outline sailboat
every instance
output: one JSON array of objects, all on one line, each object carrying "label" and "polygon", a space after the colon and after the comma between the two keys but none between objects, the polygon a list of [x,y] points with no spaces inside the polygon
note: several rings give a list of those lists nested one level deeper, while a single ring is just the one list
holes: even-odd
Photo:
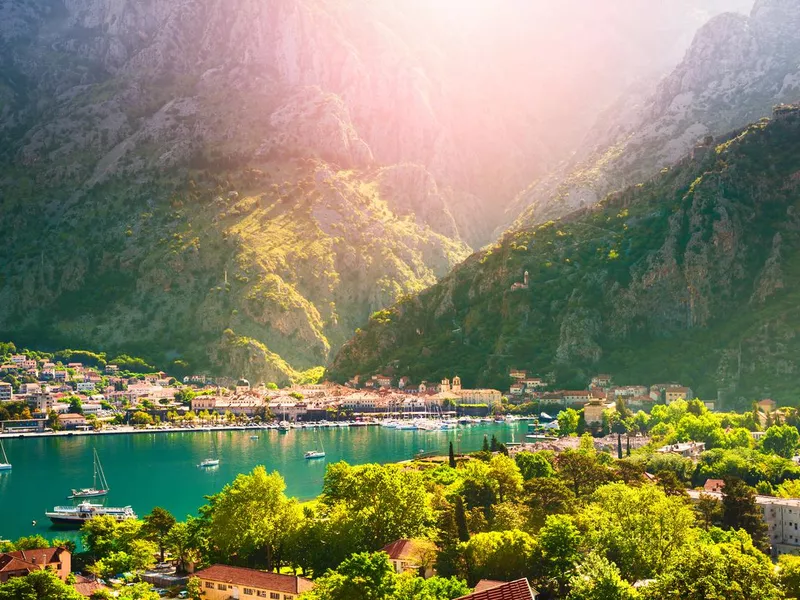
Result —
[{"label": "sailboat", "polygon": [[319,433],[317,433],[317,438],[319,442],[321,450],[312,450],[305,452],[304,456],[306,460],[325,458],[326,454],[322,442],[321,438],[319,437]]},{"label": "sailboat", "polygon": [[[71,494],[67,499],[83,498],[98,497],[106,495],[109,491],[109,487],[101,464],[96,449],[93,449],[93,485],[89,488],[73,489]],[[99,478],[100,488],[97,487]]]},{"label": "sailboat", "polygon": [[0,441],[0,451],[2,452],[2,456],[3,460],[0,463],[0,471],[7,471],[12,469],[12,465],[8,461],[6,453],[1,440]]},{"label": "sailboat", "polygon": [[216,448],[216,436],[212,437],[213,450],[212,454],[216,456],[211,457],[202,460],[198,467],[203,468],[217,467],[220,463],[220,459],[217,456],[218,454]]}]

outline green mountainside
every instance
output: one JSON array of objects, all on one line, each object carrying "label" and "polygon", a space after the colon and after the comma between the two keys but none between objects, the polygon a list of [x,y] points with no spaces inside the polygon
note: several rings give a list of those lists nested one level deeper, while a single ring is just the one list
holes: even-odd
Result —
[{"label": "green mountainside", "polygon": [[[506,386],[509,367],[526,368],[561,386],[586,385],[590,374],[610,371],[618,383],[680,381],[705,397],[734,402],[759,394],[796,401],[797,375],[800,370],[800,293],[797,288],[800,263],[800,108],[778,107],[774,115],[720,140],[707,139],[692,155],[650,181],[609,196],[596,208],[575,213],[561,220],[508,233],[496,245],[474,255],[435,286],[380,313],[338,353],[331,373],[338,379],[388,368],[400,375],[433,380],[458,373],[467,385]],[[527,270],[529,287],[513,284],[522,283]]]}]

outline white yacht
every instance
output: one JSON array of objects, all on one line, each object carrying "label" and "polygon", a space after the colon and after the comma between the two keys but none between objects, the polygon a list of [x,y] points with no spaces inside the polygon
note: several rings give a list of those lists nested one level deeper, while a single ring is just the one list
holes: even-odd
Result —
[{"label": "white yacht", "polygon": [[130,506],[120,507],[106,507],[85,501],[75,506],[57,506],[51,511],[45,513],[47,517],[51,520],[53,524],[64,525],[75,525],[79,526],[90,519],[96,516],[108,515],[112,517],[117,521],[122,521],[130,519],[136,519],[137,516]]}]

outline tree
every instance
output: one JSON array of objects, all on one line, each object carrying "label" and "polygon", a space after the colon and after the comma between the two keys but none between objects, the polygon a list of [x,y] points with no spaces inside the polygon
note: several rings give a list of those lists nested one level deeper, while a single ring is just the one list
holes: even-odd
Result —
[{"label": "tree", "polygon": [[581,535],[570,516],[564,515],[552,515],[547,517],[545,524],[539,532],[538,539],[541,551],[543,571],[557,583],[557,594],[562,595],[565,588],[572,575],[576,565],[581,557],[580,549]]},{"label": "tree", "polygon": [[257,466],[251,473],[238,475],[232,484],[227,484],[220,493],[208,497],[210,503],[201,509],[201,515],[208,521],[208,537],[221,555],[235,562],[244,562],[251,558],[262,560],[268,571],[280,566],[285,543],[291,531],[297,527],[300,516],[296,500],[285,497],[285,482],[277,472],[268,475],[264,466]]},{"label": "tree", "polygon": [[767,429],[762,439],[762,447],[765,452],[771,453],[789,459],[795,455],[795,450],[800,440],[800,434],[795,427],[788,425],[773,425]]},{"label": "tree", "polygon": [[192,531],[189,523],[179,522],[174,524],[165,537],[164,542],[166,548],[171,554],[177,562],[177,572],[184,573],[192,566],[201,559],[198,545],[193,538]]},{"label": "tree", "polygon": [[776,584],[773,568],[769,558],[755,549],[750,542],[747,535],[736,535],[731,542],[716,544],[693,544],[686,547],[679,558],[671,562],[653,583],[644,588],[643,595],[647,600],[706,600],[712,598],[731,600],[778,600],[783,597]]},{"label": "tree", "polygon": [[490,446],[487,435],[484,435],[482,447],[482,452],[490,452]]},{"label": "tree", "polygon": [[470,590],[465,581],[453,577],[447,578],[435,576],[426,580],[409,573],[404,573],[396,578],[396,589],[390,600],[452,600],[468,594]]},{"label": "tree", "polygon": [[637,600],[639,596],[635,589],[620,576],[620,572],[616,565],[605,558],[595,553],[590,553],[578,567],[570,582],[571,588],[566,600]]},{"label": "tree", "polygon": [[385,600],[393,594],[396,584],[396,576],[387,554],[383,552],[367,553],[354,554],[339,565],[335,571],[330,571],[316,580],[314,590],[304,595],[304,600]]},{"label": "tree", "polygon": [[131,418],[131,422],[137,425],[153,425],[153,419],[148,413],[141,411],[135,411]]},{"label": "tree", "polygon": [[203,591],[201,584],[200,579],[196,577],[191,577],[188,582],[186,589],[190,598],[193,600],[201,600],[202,595]]},{"label": "tree", "polygon": [[755,490],[747,485],[740,479],[733,477],[729,477],[724,480],[722,491],[723,516],[722,517],[723,527],[727,529],[743,529],[749,533],[753,541],[754,546],[764,552],[769,552],[768,526],[763,522],[761,512],[756,503],[756,497]]},{"label": "tree", "polygon": [[497,495],[500,502],[517,498],[522,491],[523,478],[515,461],[501,453],[500,455],[493,456],[489,463],[489,470],[488,474],[496,483]]},{"label": "tree", "polygon": [[455,522],[456,524],[458,537],[461,542],[469,542],[470,536],[467,523],[466,514],[463,501],[460,495],[455,497],[454,506]]},{"label": "tree", "polygon": [[323,510],[329,512],[338,506],[351,529],[361,536],[360,546],[362,550],[374,551],[397,539],[418,537],[423,534],[434,521],[434,516],[426,489],[423,475],[419,472],[405,469],[397,465],[384,465],[370,464],[352,467],[343,461],[329,466],[325,475],[321,502]]},{"label": "tree", "polygon": [[800,598],[800,557],[786,554],[782,554],[778,560],[778,577],[782,588],[786,593],[788,598],[796,599]]},{"label": "tree", "polygon": [[498,482],[491,475],[490,468],[486,463],[476,460],[470,460],[460,471],[462,476],[461,487],[461,493],[468,509],[481,508],[487,520],[490,518],[493,505],[497,502]]},{"label": "tree", "polygon": [[195,391],[188,387],[183,387],[178,390],[174,393],[174,397],[176,401],[181,403],[186,406],[191,406],[191,400],[197,395]]},{"label": "tree", "polygon": [[556,474],[550,459],[552,453],[542,452],[531,452],[523,451],[516,454],[515,460],[522,476],[525,481],[529,480],[533,478],[541,478],[552,477]]},{"label": "tree", "polygon": [[86,600],[72,586],[60,580],[55,573],[49,570],[37,570],[23,577],[12,577],[6,583],[0,584],[0,600]]},{"label": "tree", "polygon": [[464,555],[467,565],[470,582],[475,582],[480,579],[490,579],[506,581],[511,581],[527,576],[534,567],[534,552],[536,548],[536,542],[528,533],[518,530],[497,532],[485,532],[474,535],[464,546]]},{"label": "tree", "polygon": [[154,556],[158,548],[153,542],[142,539],[132,540],[126,551],[112,551],[106,556],[89,567],[90,572],[102,578],[108,578],[130,572],[135,573],[143,571],[155,565]]},{"label": "tree", "polygon": [[664,491],[669,496],[688,497],[685,485],[678,478],[674,472],[670,471],[662,471],[657,474],[657,483]]},{"label": "tree", "polygon": [[457,466],[455,457],[454,452],[453,442],[451,440],[449,443],[449,451],[448,455],[449,459],[449,466],[452,468],[456,468],[456,465]]},{"label": "tree", "polygon": [[76,396],[72,396],[69,400],[69,412],[77,414],[83,414],[82,402],[80,397]]},{"label": "tree", "polygon": [[580,497],[591,493],[599,486],[609,480],[612,472],[598,462],[597,454],[593,450],[589,451],[581,449],[577,450],[570,449],[560,454],[556,461],[559,472],[564,482],[570,485],[576,497]]},{"label": "tree", "polygon": [[579,417],[578,412],[571,408],[567,408],[567,409],[558,413],[557,418],[559,425],[559,433],[563,436],[571,436],[576,434],[578,430]]},{"label": "tree", "polygon": [[591,498],[592,502],[584,511],[582,521],[591,524],[589,535],[592,546],[611,560],[618,566],[624,578],[631,581],[650,578],[662,571],[669,562],[680,555],[691,541],[694,530],[694,513],[685,499],[666,495],[658,486],[646,485],[633,488],[620,483],[614,483],[599,488]]},{"label": "tree", "polygon": [[144,523],[142,531],[148,539],[157,543],[160,555],[160,561],[164,563],[166,544],[166,537],[177,521],[170,512],[160,507],[154,507],[150,513],[144,517]]},{"label": "tree", "polygon": [[699,521],[706,530],[721,524],[723,513],[723,508],[721,502],[714,496],[705,493],[701,493],[698,501],[694,507]]},{"label": "tree", "polygon": [[524,502],[531,510],[531,518],[534,526],[542,526],[548,515],[570,513],[574,512],[577,502],[574,494],[560,478],[534,478],[524,483]]},{"label": "tree", "polygon": [[98,559],[104,558],[113,552],[121,552],[130,553],[134,541],[141,538],[142,521],[133,519],[118,522],[112,517],[108,515],[94,517],[83,524],[81,531],[84,546],[89,553]]}]

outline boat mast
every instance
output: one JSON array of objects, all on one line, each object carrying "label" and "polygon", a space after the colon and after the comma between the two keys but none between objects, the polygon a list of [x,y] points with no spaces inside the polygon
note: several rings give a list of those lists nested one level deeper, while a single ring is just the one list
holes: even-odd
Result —
[{"label": "boat mast", "polygon": [[109,489],[99,457],[95,449],[94,448],[95,471],[95,476],[99,473],[100,479],[101,489],[106,491],[110,490]]},{"label": "boat mast", "polygon": [[2,450],[3,456],[3,461],[5,464],[9,464],[7,457],[2,441],[0,441],[0,450]]}]

